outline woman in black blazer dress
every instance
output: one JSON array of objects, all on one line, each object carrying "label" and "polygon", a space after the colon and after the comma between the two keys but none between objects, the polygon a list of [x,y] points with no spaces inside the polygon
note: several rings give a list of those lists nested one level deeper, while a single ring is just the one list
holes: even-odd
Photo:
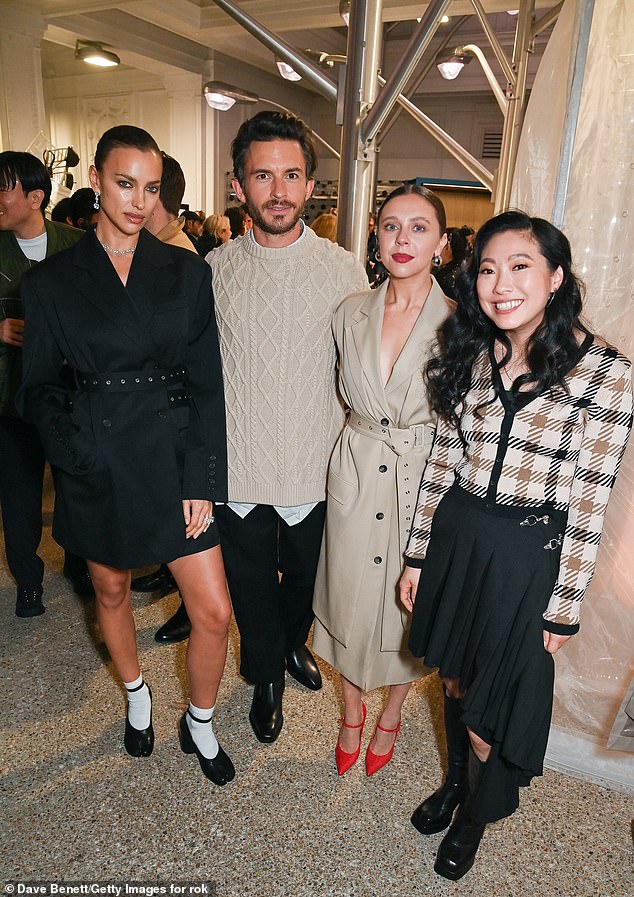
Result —
[{"label": "woman in black blazer dress", "polygon": [[181,590],[192,625],[187,657],[192,703],[180,722],[181,748],[196,755],[206,776],[221,785],[234,777],[234,768],[214,736],[211,719],[225,660],[230,609],[212,502],[226,499],[226,440],[223,384],[209,267],[192,253],[160,242],[143,229],[158,199],[162,168],[161,154],[152,136],[136,127],[118,126],[106,132],[99,141],[89,178],[101,207],[97,224],[77,245],[35,268],[23,281],[26,310],[23,383],[18,399],[20,412],[40,433],[49,461],[56,467],[56,496],[53,535],[62,546],[87,558],[96,593],[98,621],[112,660],[127,689],[128,703],[124,743],[131,756],[149,756],[153,746],[151,694],[141,675],[130,599],[130,568],[170,559],[169,566]]}]

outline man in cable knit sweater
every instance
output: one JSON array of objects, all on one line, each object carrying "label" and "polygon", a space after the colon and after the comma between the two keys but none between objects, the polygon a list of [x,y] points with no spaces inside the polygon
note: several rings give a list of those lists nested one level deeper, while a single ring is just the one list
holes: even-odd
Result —
[{"label": "man in cable knit sweater", "polygon": [[315,691],[322,686],[319,671],[305,644],[313,617],[311,603],[324,519],[326,475],[329,457],[344,419],[335,391],[335,351],[330,326],[333,311],[347,294],[368,287],[364,270],[351,254],[305,227],[300,215],[314,187],[315,149],[305,123],[290,115],[266,111],[243,123],[232,146],[236,195],[248,205],[254,229],[207,257],[211,266],[224,368],[228,437],[229,503],[216,509],[229,587],[241,638],[241,674],[255,684],[250,720],[257,738],[264,743],[275,741],[283,725],[282,700],[285,667],[298,682]]}]

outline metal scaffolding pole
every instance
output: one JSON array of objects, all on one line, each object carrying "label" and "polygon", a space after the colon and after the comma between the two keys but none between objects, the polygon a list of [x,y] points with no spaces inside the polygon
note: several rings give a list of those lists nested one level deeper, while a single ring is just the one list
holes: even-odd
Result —
[{"label": "metal scaffolding pole", "polygon": [[246,30],[278,56],[292,66],[294,70],[308,81],[328,99],[336,102],[337,94],[337,85],[317,66],[306,57],[243,10],[232,0],[214,0],[215,3],[236,21]]},{"label": "metal scaffolding pole", "polygon": [[376,161],[376,144],[374,139],[363,145],[360,139],[360,124],[368,106],[374,102],[378,88],[378,73],[382,35],[382,0],[351,0],[347,48],[347,67],[345,83],[339,186],[337,241],[353,252],[360,261],[364,261],[367,253],[367,227]]},{"label": "metal scaffolding pole", "polygon": [[509,89],[508,108],[504,124],[499,167],[497,173],[494,194],[494,210],[496,214],[507,209],[510,201],[512,181],[525,109],[528,61],[532,40],[531,32],[534,14],[534,0],[521,0],[513,52],[513,66],[516,72],[516,84]]}]

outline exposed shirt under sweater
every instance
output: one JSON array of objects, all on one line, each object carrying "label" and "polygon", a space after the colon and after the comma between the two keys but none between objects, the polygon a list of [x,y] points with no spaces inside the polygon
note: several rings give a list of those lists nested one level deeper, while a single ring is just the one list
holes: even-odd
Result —
[{"label": "exposed shirt under sweater", "polygon": [[[597,337],[588,339],[580,360],[565,378],[570,393],[558,386],[529,401],[514,404],[507,394],[495,396],[495,387],[503,394],[499,371],[493,365],[490,353],[483,354],[474,365],[471,389],[465,399],[461,421],[468,448],[464,450],[456,431],[440,418],[428,463],[423,476],[405,560],[409,566],[422,566],[430,538],[433,515],[443,496],[454,482],[490,504],[536,507],[550,503],[552,507],[569,513],[563,539],[559,575],[544,616],[545,628],[562,635],[578,631],[580,606],[594,570],[608,500],[632,426],[632,390],[630,361]],[[480,406],[480,418],[475,412]]]},{"label": "exposed shirt under sweater", "polygon": [[307,228],[302,239],[285,248],[266,248],[247,237],[238,238],[206,257],[211,266],[225,381],[230,501],[292,507],[324,500],[328,460],[344,419],[335,388],[335,349],[331,331],[331,316],[345,295],[368,287],[364,270],[352,254]]}]

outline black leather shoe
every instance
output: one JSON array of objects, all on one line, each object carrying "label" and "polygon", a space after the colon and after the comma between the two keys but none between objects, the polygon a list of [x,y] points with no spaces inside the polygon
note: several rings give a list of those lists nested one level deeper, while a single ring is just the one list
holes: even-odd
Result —
[{"label": "black leather shoe", "polygon": [[[142,730],[134,728],[130,723],[126,714],[124,741],[124,747],[129,755],[135,757],[147,757],[151,755],[154,745],[154,732],[152,724],[152,710],[151,708],[149,726]],[[148,685],[148,690],[150,694],[150,701],[152,698],[152,694]]]},{"label": "black leather shoe", "polygon": [[306,646],[303,645],[289,653],[286,659],[286,667],[289,674],[298,682],[308,688],[315,691],[321,689],[322,685],[322,678],[318,667],[314,658]]},{"label": "black leather shoe", "polygon": [[133,578],[131,582],[131,590],[135,592],[148,593],[158,593],[162,597],[176,590],[177,586],[175,581],[168,568],[164,565],[149,574],[142,576]]},{"label": "black leather shoe", "polygon": [[171,644],[180,642],[188,638],[191,632],[191,624],[184,604],[181,599],[181,604],[174,614],[156,633],[154,637],[156,642],[163,644]]},{"label": "black leather shoe", "polygon": [[436,873],[449,880],[456,881],[463,877],[473,866],[478,848],[485,829],[486,825],[474,823],[471,819],[468,809],[462,806],[455,819],[441,843],[439,847],[434,867]]},{"label": "black leather shoe", "polygon": [[230,759],[219,744],[219,752],[214,759],[209,759],[203,756],[197,747],[193,739],[186,720],[187,712],[181,718],[179,726],[179,738],[181,749],[184,753],[189,754],[195,753],[205,776],[217,785],[222,786],[235,778],[235,769]]},{"label": "black leather shoe", "polygon": [[255,685],[252,703],[249,718],[254,732],[258,740],[263,743],[273,743],[278,737],[283,725],[282,698],[284,687],[284,680],[278,680],[274,682]]},{"label": "black leather shoe", "polygon": [[450,825],[456,807],[465,800],[467,793],[466,782],[453,784],[446,781],[438,789],[416,808],[411,818],[411,823],[421,834],[428,835],[442,831]]},{"label": "black leather shoe", "polygon": [[40,586],[33,588],[29,588],[17,587],[16,607],[15,612],[18,617],[26,618],[41,615],[46,611],[42,601],[43,588]]},{"label": "black leather shoe", "polygon": [[70,583],[75,593],[78,597],[87,598],[95,595],[94,588],[89,572],[87,568],[82,571],[70,570],[65,565],[63,571],[63,575]]}]

